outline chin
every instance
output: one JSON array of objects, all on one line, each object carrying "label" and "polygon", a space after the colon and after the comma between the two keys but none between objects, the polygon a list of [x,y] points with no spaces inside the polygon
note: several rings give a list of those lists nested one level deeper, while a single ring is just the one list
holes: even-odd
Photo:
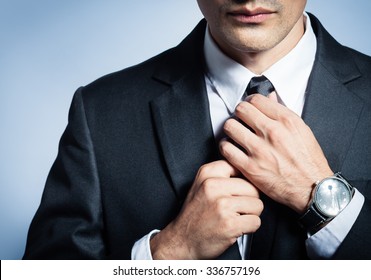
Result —
[{"label": "chin", "polygon": [[246,34],[243,35],[245,36],[229,37],[227,40],[229,41],[229,45],[233,47],[235,49],[244,52],[259,52],[268,50],[274,47],[275,45],[273,41],[271,40],[272,36],[269,39],[269,35],[260,36],[254,35],[246,36]]}]

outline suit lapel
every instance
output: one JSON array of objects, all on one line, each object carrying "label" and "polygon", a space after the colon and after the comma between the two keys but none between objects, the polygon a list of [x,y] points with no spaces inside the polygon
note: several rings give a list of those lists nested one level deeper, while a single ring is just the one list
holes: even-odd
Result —
[{"label": "suit lapel", "polygon": [[347,83],[351,82],[360,77],[360,72],[349,55],[327,32],[313,16],[312,18],[313,25],[318,39],[318,47],[315,64],[309,81],[306,96],[306,101],[303,113],[303,118],[306,123],[312,130],[324,152],[332,169],[334,172],[341,171],[342,165],[354,134],[362,109],[364,105],[363,101],[359,98],[347,88]]},{"label": "suit lapel", "polygon": [[177,195],[180,201],[184,199],[200,166],[217,158],[217,149],[213,134],[209,110],[209,106],[204,77],[204,69],[203,46],[206,22],[202,21],[195,29],[171,54],[165,61],[154,73],[153,78],[159,82],[167,85],[168,89],[150,103],[155,127],[168,171]]},{"label": "suit lapel", "polygon": [[207,96],[203,79],[203,75],[198,75],[199,77],[186,76],[173,84],[170,90],[152,102],[151,106],[156,129],[167,167],[178,197],[183,200],[191,185],[199,167],[205,163],[215,159],[216,147],[213,135],[209,112]]},{"label": "suit lapel", "polygon": [[364,103],[345,87],[344,84],[331,75],[322,65],[318,64],[313,74],[310,86],[308,90],[308,95],[305,108],[303,115],[303,119],[312,130],[324,152],[332,170],[335,172],[340,171],[355,131]]}]

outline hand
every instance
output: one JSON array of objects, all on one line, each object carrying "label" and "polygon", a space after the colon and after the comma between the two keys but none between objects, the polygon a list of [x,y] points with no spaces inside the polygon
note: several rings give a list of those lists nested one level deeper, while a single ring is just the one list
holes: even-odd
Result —
[{"label": "hand", "polygon": [[253,132],[238,121],[233,119],[228,120],[224,126],[225,133],[236,143],[246,151],[241,150],[229,141],[223,140],[220,145],[221,152],[227,161],[240,170],[243,175],[253,184],[272,199],[293,209],[299,213],[303,213],[308,206],[313,188],[315,182],[333,174],[321,149],[311,130],[301,118],[284,106],[277,102],[276,94],[272,93],[269,99],[261,95],[253,95],[245,102],[241,102],[236,109],[236,116],[244,123],[253,130]]},{"label": "hand", "polygon": [[259,196],[258,190],[244,179],[234,177],[240,174],[238,170],[225,161],[216,161],[201,167],[189,192],[182,209],[177,218],[151,240],[151,251],[154,259],[213,259],[219,256],[228,248],[236,242],[237,238],[244,234],[255,232],[260,226],[260,220],[259,216],[264,208]]}]

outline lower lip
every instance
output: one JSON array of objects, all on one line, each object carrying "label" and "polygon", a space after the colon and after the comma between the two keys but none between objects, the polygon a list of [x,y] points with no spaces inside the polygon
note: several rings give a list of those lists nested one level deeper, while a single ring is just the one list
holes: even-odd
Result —
[{"label": "lower lip", "polygon": [[241,23],[248,24],[258,24],[263,22],[270,18],[273,14],[272,13],[268,13],[264,14],[265,13],[253,15],[239,14],[232,14],[232,13],[228,15],[230,16],[235,20]]}]

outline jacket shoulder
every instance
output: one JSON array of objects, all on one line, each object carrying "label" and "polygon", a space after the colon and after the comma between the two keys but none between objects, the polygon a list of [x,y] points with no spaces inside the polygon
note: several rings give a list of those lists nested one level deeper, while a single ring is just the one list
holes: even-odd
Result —
[{"label": "jacket shoulder", "polygon": [[314,32],[317,38],[317,50],[316,59],[331,75],[342,83],[352,92],[357,96],[365,101],[369,104],[371,104],[371,57],[353,49],[342,45],[331,36],[314,15],[309,14]]},{"label": "jacket shoulder", "polygon": [[168,86],[174,81],[202,66],[203,60],[203,42],[206,26],[206,21],[202,20],[194,29],[180,44],[161,53],[139,64],[104,76],[85,86],[83,91],[88,93],[84,95],[95,95],[103,92],[106,94],[130,92],[130,94],[135,93],[139,94],[148,91],[149,87],[153,91],[164,86]]},{"label": "jacket shoulder", "polygon": [[174,56],[175,50],[176,49],[172,48],[143,62],[138,64],[121,70],[116,72],[110,73],[106,75],[101,77],[85,86],[84,87],[84,92],[89,95],[92,95],[104,92],[108,94],[108,93],[119,92],[124,92],[130,89],[139,89],[150,82],[152,80],[152,76],[156,68],[163,64],[173,56]]}]

